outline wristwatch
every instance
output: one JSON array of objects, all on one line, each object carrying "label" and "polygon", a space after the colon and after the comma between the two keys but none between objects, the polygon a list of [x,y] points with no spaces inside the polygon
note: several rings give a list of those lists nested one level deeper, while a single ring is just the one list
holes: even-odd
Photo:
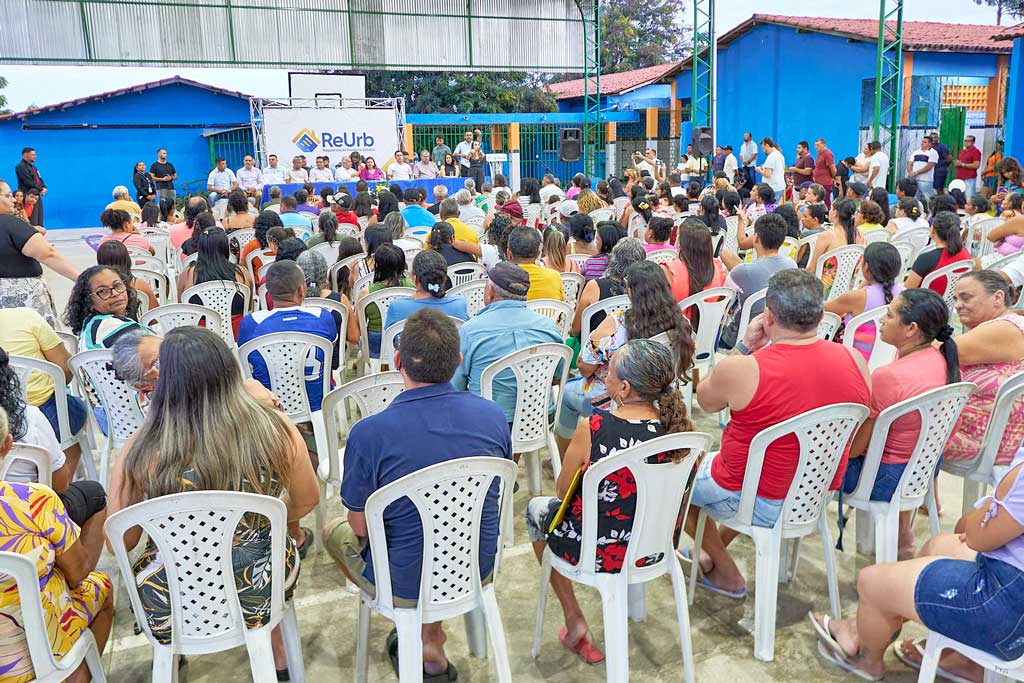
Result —
[{"label": "wristwatch", "polygon": [[740,355],[750,355],[751,351],[744,343],[742,340],[737,340],[734,346],[735,350],[739,351]]}]

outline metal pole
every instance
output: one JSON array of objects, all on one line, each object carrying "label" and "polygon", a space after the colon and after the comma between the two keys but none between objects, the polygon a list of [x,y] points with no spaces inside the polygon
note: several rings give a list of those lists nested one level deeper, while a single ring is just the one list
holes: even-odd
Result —
[{"label": "metal pole", "polygon": [[600,85],[601,67],[600,56],[601,34],[600,0],[575,0],[583,21],[584,68],[583,145],[584,169],[588,176],[597,176],[597,159],[599,151],[600,129]]},{"label": "metal pole", "polygon": [[[691,110],[691,122],[693,131],[700,127],[712,127],[712,141],[716,134],[714,129],[716,117],[715,107],[716,99],[717,50],[714,25],[715,5],[714,0],[694,0],[693,10],[692,87]],[[706,157],[709,172],[711,154]],[[685,149],[685,142],[680,140],[681,149]]]},{"label": "metal pole", "polygon": [[902,106],[902,62],[903,0],[880,0],[879,25],[877,48],[876,83],[872,134],[884,147],[888,144],[889,168],[887,189],[893,190],[899,166],[899,130]]}]

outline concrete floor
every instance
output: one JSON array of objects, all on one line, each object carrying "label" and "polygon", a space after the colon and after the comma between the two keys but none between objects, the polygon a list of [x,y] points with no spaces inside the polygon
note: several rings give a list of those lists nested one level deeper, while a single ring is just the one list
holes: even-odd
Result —
[{"label": "concrete floor", "polygon": [[[821,539],[811,535],[803,545],[798,573],[791,584],[779,586],[775,661],[767,663],[752,658],[753,594],[740,602],[699,590],[689,611],[697,681],[859,681],[822,661],[816,651],[814,633],[805,616],[807,611],[829,609]],[[562,615],[552,594],[546,613],[544,645],[538,659],[530,657],[535,619],[539,569],[526,538],[521,517],[529,498],[524,475],[515,502],[517,543],[507,551],[496,585],[514,681],[574,683],[605,680],[604,665],[588,666],[563,648],[556,639]],[[308,681],[349,680],[354,674],[357,597],[347,592],[330,559],[318,547],[303,564],[295,600]],[[682,665],[671,583],[666,575],[648,585],[646,623],[630,623],[630,671],[632,679],[668,683],[682,680]],[[146,638],[132,634],[134,621],[124,587],[110,556],[104,553],[99,567],[114,579],[116,614],[112,636],[103,658],[109,680],[118,683],[149,682],[152,654]],[[185,683],[228,683],[251,680],[244,647],[220,654],[190,657],[180,679]],[[447,652],[466,683],[496,680],[489,660],[470,657],[462,623],[447,623]],[[856,608],[855,573],[874,558],[853,553],[854,524],[850,522],[845,540],[846,553],[837,553],[840,591],[844,614]],[[392,624],[376,615],[371,619],[370,681],[397,681],[384,651],[384,640]],[[51,232],[49,238],[81,268],[94,263],[94,253],[79,237],[91,230]],[[946,516],[942,520],[943,531],[951,531],[961,507],[961,482],[943,473],[939,479]],[[596,591],[580,586],[576,591],[599,647],[603,644],[601,605]],[[733,545],[734,555],[753,592],[754,558],[752,541],[742,536]],[[915,682],[917,675],[890,656],[888,682]],[[72,283],[48,273],[55,300],[62,311]],[[717,417],[696,410],[694,416],[698,428],[720,439]],[[919,517],[915,526],[920,541],[927,537],[927,519]],[[554,488],[550,469],[546,467],[543,490],[550,494]],[[341,515],[340,499],[333,495],[328,504],[334,514]],[[904,634],[921,635],[925,629],[915,624],[904,628]],[[829,511],[835,535],[835,505]]]}]

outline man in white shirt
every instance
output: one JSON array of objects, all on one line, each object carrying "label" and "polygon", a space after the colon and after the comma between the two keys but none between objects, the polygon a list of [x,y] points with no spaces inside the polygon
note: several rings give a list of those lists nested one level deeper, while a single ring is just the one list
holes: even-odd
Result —
[{"label": "man in white shirt", "polygon": [[757,146],[753,141],[751,132],[745,132],[743,135],[743,143],[740,150],[740,162],[742,166],[744,176],[752,187],[756,181],[755,174],[756,162],[758,153]]},{"label": "man in white shirt", "polygon": [[913,152],[907,165],[908,175],[916,180],[918,184],[917,198],[929,200],[936,192],[933,184],[934,174],[934,168],[938,161],[938,154],[932,147],[931,139],[926,136],[922,140],[919,148]]},{"label": "man in white shirt", "polygon": [[773,140],[766,136],[761,142],[761,146],[766,156],[764,164],[756,169],[763,177],[763,182],[773,189],[776,203],[780,200],[786,187],[785,172],[786,167],[783,155]]},{"label": "man in white shirt", "polygon": [[551,196],[558,196],[564,199],[564,193],[557,183],[557,179],[550,173],[544,175],[542,179],[542,186],[539,191],[542,204],[547,205]]},{"label": "man in white shirt", "polygon": [[633,168],[637,171],[638,175],[646,170],[649,176],[657,181],[663,179],[663,162],[657,158],[657,152],[652,148],[647,148],[642,156],[640,152],[634,152],[632,159],[633,163]]},{"label": "man in white shirt", "polygon": [[473,197],[470,191],[466,189],[462,189],[455,194],[455,198],[458,204],[459,210],[459,220],[473,228],[480,234],[483,230],[483,226],[485,215],[484,211],[475,204]]},{"label": "man in white shirt", "polygon": [[315,161],[316,166],[308,174],[310,182],[318,183],[333,182],[334,176],[332,172],[327,166],[326,157],[318,156]]},{"label": "man in white shirt", "polygon": [[261,198],[264,182],[263,175],[259,169],[255,167],[252,155],[246,155],[243,160],[243,167],[238,170],[236,176],[239,188],[243,190],[248,197]]},{"label": "man in white shirt", "polygon": [[438,177],[440,171],[436,163],[431,158],[430,152],[425,149],[421,151],[419,159],[413,166],[413,177],[419,179],[432,179]]},{"label": "man in white shirt", "polygon": [[215,161],[216,166],[210,173],[208,177],[207,190],[209,193],[209,202],[211,207],[215,205],[219,199],[224,198],[232,190],[238,187],[237,179],[233,171],[227,168],[226,160],[222,157],[218,157]]},{"label": "man in white shirt", "polygon": [[347,182],[354,182],[358,180],[358,170],[353,168],[352,159],[348,156],[343,156],[340,165],[335,168],[334,175],[335,181],[340,183]]},{"label": "man in white shirt", "polygon": [[263,182],[268,185],[279,184],[283,184],[287,182],[285,169],[279,167],[278,162],[278,156],[271,153],[268,157],[268,166],[262,170]]},{"label": "man in white shirt", "polygon": [[394,153],[394,160],[388,169],[388,177],[392,180],[411,180],[413,176],[413,168],[410,164],[406,162],[404,152],[400,150]]},{"label": "man in white shirt", "polygon": [[734,153],[731,145],[726,145],[723,149],[725,156],[726,154],[723,168],[723,172],[726,173],[728,181],[732,184],[735,182],[736,173],[739,167],[738,161]]},{"label": "man in white shirt", "polygon": [[294,156],[292,162],[293,166],[288,172],[286,176],[286,183],[304,183],[309,182],[309,175],[303,166],[304,158],[301,156]]},{"label": "man in white shirt", "polygon": [[454,151],[453,156],[458,160],[460,169],[461,176],[465,177],[469,175],[470,165],[469,155],[472,150],[473,136],[473,131],[466,131],[464,135],[464,140],[457,145]]},{"label": "man in white shirt", "polygon": [[868,159],[868,172],[867,185],[869,188],[876,187],[886,188],[889,166],[889,158],[882,151],[882,147],[880,141],[873,141],[869,143],[868,148],[871,155]]}]

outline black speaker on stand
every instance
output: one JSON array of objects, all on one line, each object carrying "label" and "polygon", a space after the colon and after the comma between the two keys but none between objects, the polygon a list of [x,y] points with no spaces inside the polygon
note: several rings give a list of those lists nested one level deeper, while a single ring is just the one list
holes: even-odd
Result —
[{"label": "black speaker on stand", "polygon": [[559,132],[559,159],[564,162],[571,162],[578,161],[581,156],[581,146],[582,132],[580,128],[561,128]]}]

